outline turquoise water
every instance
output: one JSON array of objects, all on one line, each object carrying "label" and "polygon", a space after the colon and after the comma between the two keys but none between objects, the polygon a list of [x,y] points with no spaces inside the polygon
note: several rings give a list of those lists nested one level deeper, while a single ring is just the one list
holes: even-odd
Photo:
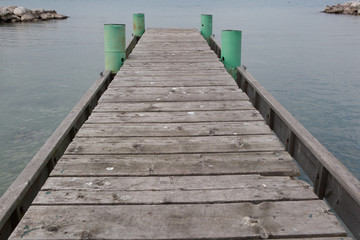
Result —
[{"label": "turquoise water", "polygon": [[58,0],[8,1],[0,0],[0,6],[18,5],[28,8],[37,8],[56,9],[59,13],[69,15],[68,20],[36,23],[0,24],[0,196],[21,171],[103,70],[104,61],[103,48],[103,23],[125,23],[127,27],[127,34],[130,39],[133,13],[142,12],[146,14],[146,27],[200,28],[200,13],[213,14],[215,35],[219,41],[221,29],[236,29],[243,30],[243,63],[249,70],[297,119],[360,179],[360,67],[360,16],[349,16],[327,15],[319,12],[327,5],[337,3],[331,0],[272,0],[243,0],[216,1],[212,0],[157,0],[150,1],[122,0]]}]

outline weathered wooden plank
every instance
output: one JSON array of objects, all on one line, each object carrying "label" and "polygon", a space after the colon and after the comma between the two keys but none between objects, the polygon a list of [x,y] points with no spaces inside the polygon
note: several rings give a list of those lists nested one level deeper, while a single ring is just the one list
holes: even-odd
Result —
[{"label": "weathered wooden plank", "polygon": [[158,154],[181,153],[203,153],[240,152],[263,151],[279,151],[283,150],[283,146],[275,136],[271,135],[246,135],[242,136],[222,136],[184,137],[145,137],[136,138],[132,137],[122,138],[75,138],[66,150],[66,154]]},{"label": "weathered wooden plank", "polygon": [[175,63],[171,65],[170,63],[165,65],[166,64],[162,65],[160,62],[156,67],[155,65],[146,67],[142,66],[142,63],[135,63],[133,64],[129,63],[126,65],[122,66],[122,70],[125,71],[135,71],[139,69],[146,69],[146,71],[163,71],[167,72],[172,71],[185,71],[189,72],[209,70],[213,71],[218,70],[223,70],[224,68],[223,66],[215,64],[210,65],[202,64],[198,65],[194,65],[187,67],[186,64],[180,64],[182,63],[177,64]]},{"label": "weathered wooden plank", "polygon": [[213,87],[174,87],[176,88],[168,87],[162,87],[142,88],[138,88],[134,87],[134,88],[129,87],[125,89],[117,89],[109,88],[106,92],[106,93],[110,93],[115,94],[113,93],[121,94],[131,92],[129,93],[138,94],[166,94],[195,94],[202,95],[208,93],[235,93],[240,94],[245,93],[240,89],[239,89],[235,86],[217,86]]},{"label": "weathered wooden plank", "polygon": [[82,239],[86,238],[97,239],[213,239],[242,238],[295,237],[346,236],[346,232],[337,221],[335,216],[330,213],[328,207],[323,201],[303,201],[265,202],[256,205],[251,203],[213,204],[153,205],[146,205],[92,206],[32,206],[10,239],[70,239]]},{"label": "weathered wooden plank", "polygon": [[[197,63],[199,67],[206,65],[206,66],[210,66],[209,62],[210,63],[211,63],[217,67],[220,65],[215,65],[219,60],[215,59],[214,60],[212,55],[212,57],[202,56],[195,56],[187,58],[185,55],[181,58],[177,56],[175,57],[171,56],[151,57],[151,55],[143,55],[141,56],[137,56],[140,58],[134,59],[127,59],[124,65],[124,66],[137,64],[145,64],[151,61],[153,64],[157,63],[157,65],[174,64],[172,65],[178,64],[183,67],[187,64],[192,64],[191,68],[192,67],[196,66],[195,63]],[[145,66],[140,66],[143,67]]]},{"label": "weathered wooden plank", "polygon": [[195,37],[199,38],[200,37],[202,38],[198,30],[191,31],[181,32],[180,31],[174,32],[169,31],[165,32],[161,30],[159,31],[154,31],[147,29],[146,31],[146,35],[143,35],[143,39],[155,38],[161,38],[161,37],[166,39],[168,38],[180,36],[184,36],[184,38],[189,40],[194,38]]},{"label": "weathered wooden plank", "polygon": [[187,45],[183,44],[175,46],[164,46],[160,44],[151,44],[148,46],[144,46],[138,45],[136,48],[137,51],[141,50],[146,51],[147,51],[150,46],[151,48],[151,50],[157,52],[155,51],[159,51],[162,52],[167,50],[178,51],[188,51],[190,52],[202,50],[205,51],[210,51],[210,48],[207,46],[203,46],[202,44],[197,46],[192,46],[191,44]]},{"label": "weathered wooden plank", "polygon": [[216,62],[220,61],[219,60],[216,55],[212,52],[207,52],[209,51],[199,53],[195,53],[190,55],[185,52],[175,52],[171,54],[169,53],[162,53],[154,55],[150,53],[142,51],[139,51],[132,54],[127,58],[125,63],[128,62],[147,62],[152,61],[157,62],[163,60],[175,60],[183,62],[192,62],[196,60],[200,63],[211,61]]},{"label": "weathered wooden plank", "polygon": [[100,112],[110,112],[119,111],[123,112],[140,111],[159,112],[166,111],[203,111],[242,110],[255,110],[251,103],[247,101],[208,101],[206,102],[184,102],[180,103],[174,102],[134,102],[126,103],[128,102],[116,103],[102,103],[97,106],[93,111]]},{"label": "weathered wooden plank", "polygon": [[124,94],[120,94],[113,91],[110,91],[104,94],[102,98],[98,101],[101,102],[115,103],[118,102],[170,102],[182,102],[205,101],[226,101],[237,100],[239,101],[248,100],[247,95],[239,92],[213,92],[201,94],[194,92],[178,92],[174,93],[168,92],[167,94],[163,93],[139,93],[139,94],[132,92],[128,88],[123,90],[126,92]]},{"label": "weathered wooden plank", "polygon": [[111,88],[106,91],[100,100],[100,102],[109,102],[132,101],[138,101],[142,102],[147,101],[184,101],[188,102],[195,101],[220,101],[243,100],[248,100],[247,95],[234,87],[228,86],[218,86],[216,87],[162,87],[136,88],[138,87],[130,88],[130,87],[122,89],[120,88],[113,89]]},{"label": "weathered wooden plank", "polygon": [[199,32],[197,28],[185,28],[187,29],[179,28],[147,28],[146,31],[147,35],[145,36],[149,36],[153,35],[157,36],[159,34],[165,34],[169,35],[174,34],[181,34],[194,33],[198,33],[199,35]]},{"label": "weathered wooden plank", "polygon": [[175,43],[173,44],[180,43],[192,43],[192,42],[196,43],[200,43],[203,45],[207,45],[204,38],[198,33],[193,34],[189,33],[191,34],[180,34],[168,35],[164,35],[160,34],[156,36],[146,36],[141,39],[141,43],[139,44],[150,43],[165,43],[170,44]]},{"label": "weathered wooden plank", "polygon": [[263,135],[268,134],[273,134],[270,128],[266,125],[264,121],[252,122],[232,122],[224,124],[225,123],[166,123],[168,124],[160,123],[132,123],[110,124],[84,124],[77,134],[77,137],[123,137],[131,136],[135,137],[146,136],[159,136],[163,137],[168,136],[229,136],[259,134]]},{"label": "weathered wooden plank", "polygon": [[221,77],[217,76],[203,76],[205,75],[197,76],[182,75],[172,76],[165,76],[167,75],[159,76],[152,75],[134,76],[128,76],[124,75],[122,76],[117,76],[112,82],[110,87],[115,87],[119,85],[131,83],[132,84],[139,84],[140,87],[142,83],[143,84],[147,84],[151,87],[155,87],[156,85],[160,85],[160,87],[164,86],[179,87],[189,87],[201,85],[217,87],[218,86],[236,86],[235,81],[231,77],[226,75]]},{"label": "weathered wooden plank", "polygon": [[[309,200],[302,189],[295,186],[287,186],[283,189],[276,188],[282,193],[269,190],[267,195],[259,185],[256,189],[229,189],[199,190],[187,191],[179,190],[157,191],[138,191],[104,190],[78,190],[74,189],[66,190],[58,190],[54,191],[50,190],[44,191],[40,191],[32,205],[87,205],[91,204],[98,205],[118,205],[129,204],[133,205],[156,204],[193,204],[216,203],[252,202],[275,201],[302,200]],[[312,192],[312,200],[317,199],[316,195],[310,190],[308,190],[309,196]],[[108,181],[104,182],[99,182],[94,183],[103,184],[112,184]],[[87,184],[92,184],[92,180],[88,180]],[[285,193],[288,189],[290,191]]]},{"label": "weathered wooden plank", "polygon": [[276,151],[274,152],[249,152],[235,153],[187,154],[157,155],[64,155],[59,161],[50,176],[143,176],[156,175],[160,176],[179,175],[198,175],[241,174],[257,174],[271,176],[298,176],[300,172],[290,155],[284,151]]},{"label": "weathered wooden plank", "polygon": [[161,70],[162,67],[164,70],[168,69],[172,69],[176,70],[186,68],[190,71],[192,70],[207,69],[224,69],[223,65],[220,61],[204,62],[193,61],[189,62],[170,61],[164,62],[143,62],[127,61],[122,67],[123,70],[129,70],[134,68],[138,68],[140,69],[145,68],[148,70],[157,69]]},{"label": "weathered wooden plank", "polygon": [[210,49],[210,47],[208,45],[204,44],[206,42],[203,40],[196,39],[193,41],[181,41],[181,39],[180,39],[177,41],[160,41],[154,42],[152,41],[148,42],[144,40],[145,41],[141,41],[136,47],[137,49],[140,48],[149,48],[153,49],[153,47],[164,47],[174,49],[181,47],[187,48],[191,48],[195,47],[199,49],[204,49],[202,48]]},{"label": "weathered wooden plank", "polygon": [[136,87],[140,87],[144,88],[149,87],[202,87],[206,86],[210,87],[223,86],[234,86],[236,85],[235,81],[219,80],[205,80],[200,78],[192,80],[189,78],[185,80],[180,80],[172,79],[168,77],[162,77],[155,78],[157,77],[130,77],[125,79],[113,81],[111,87],[113,88]]},{"label": "weathered wooden plank", "polygon": [[189,33],[182,33],[168,34],[164,34],[160,33],[156,35],[148,34],[150,35],[145,35],[141,38],[142,42],[141,43],[146,42],[144,43],[153,42],[167,42],[165,43],[173,42],[177,43],[178,42],[190,42],[194,41],[195,42],[200,42],[204,44],[202,45],[207,45],[204,38],[201,36],[199,32],[195,33]]},{"label": "weathered wooden plank", "polygon": [[[145,76],[167,76],[169,77],[181,75],[186,76],[193,76],[194,72],[193,71],[189,71],[183,68],[183,69],[176,70],[172,70],[154,71],[143,69],[137,69],[128,70],[120,69],[120,70],[117,75],[122,76],[120,75],[133,76],[140,76],[138,75]],[[199,69],[196,71],[196,75],[201,76],[206,75],[204,76],[214,75],[217,77],[222,77],[225,75],[223,74],[228,74],[226,70],[224,69],[214,69],[216,70],[208,69]]]},{"label": "weathered wooden plank", "polygon": [[[263,191],[262,196],[270,195],[274,192],[278,191],[277,196],[278,200],[282,200],[282,195],[291,199],[315,199],[316,196],[311,187],[303,181],[291,179],[290,177],[283,177],[252,175],[219,175],[217,176],[171,176],[129,177],[51,177],[42,188],[42,191],[48,191],[73,190],[77,191],[92,190],[123,191],[168,191],[177,190],[187,192],[185,191],[232,189],[238,189],[238,191],[250,191],[251,188],[255,191]],[[298,192],[292,190],[297,188]],[[247,201],[251,201],[250,197]],[[244,198],[248,198],[246,195]],[[289,197],[291,195],[294,197]]]},{"label": "weathered wooden plank", "polygon": [[118,74],[115,78],[110,85],[111,89],[117,86],[126,86],[127,84],[137,86],[147,86],[154,87],[156,86],[161,87],[165,86],[178,87],[191,87],[202,86],[202,85],[211,87],[224,86],[230,86],[237,87],[236,83],[232,77],[228,74],[220,76],[212,75],[204,76],[206,75],[191,75],[193,76],[187,75],[162,76],[150,75],[132,75]]},{"label": "weathered wooden plank", "polygon": [[204,53],[206,55],[210,54],[214,54],[213,53],[211,50],[207,49],[187,50],[189,49],[165,49],[161,50],[143,49],[139,49],[135,48],[132,54],[137,55],[137,54],[144,55],[164,56],[175,55],[181,55],[179,54],[185,55],[189,55],[201,57]]},{"label": "weathered wooden plank", "polygon": [[87,123],[120,123],[127,122],[131,123],[142,122],[147,122],[176,123],[199,122],[233,122],[256,121],[261,121],[262,119],[260,115],[257,111],[249,110],[234,110],[232,111],[200,111],[178,112],[101,112],[93,112],[87,121]]},{"label": "weathered wooden plank", "polygon": [[265,201],[275,201],[316,200],[317,197],[310,186],[304,182],[290,179],[289,177],[266,177],[255,175],[218,176],[150,177],[138,177],[134,178],[124,177],[84,177],[80,178],[68,177],[50,177],[34,201],[33,205],[49,205],[60,204],[64,205],[107,204],[169,204],[216,203],[249,202],[257,203]]},{"label": "weathered wooden plank", "polygon": [[[118,82],[131,80],[144,81],[175,81],[173,82],[180,81],[220,81],[225,83],[226,82],[235,82],[233,78],[228,74],[223,75],[225,74],[205,75],[154,75],[153,71],[152,74],[150,75],[127,75],[122,72],[118,72],[111,84],[115,83],[113,82]],[[232,85],[235,86],[237,85]]]}]

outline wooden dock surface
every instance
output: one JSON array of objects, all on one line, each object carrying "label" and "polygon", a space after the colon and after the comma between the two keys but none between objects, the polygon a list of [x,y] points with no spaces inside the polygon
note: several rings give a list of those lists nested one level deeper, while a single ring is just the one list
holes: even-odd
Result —
[{"label": "wooden dock surface", "polygon": [[246,94],[241,91],[196,29],[149,29],[143,36],[100,100],[98,105],[71,143],[12,235],[9,239],[260,239],[265,238],[300,239],[347,239],[345,231],[324,201],[318,199],[308,184],[295,178],[299,173],[297,166],[259,113],[251,104]]}]

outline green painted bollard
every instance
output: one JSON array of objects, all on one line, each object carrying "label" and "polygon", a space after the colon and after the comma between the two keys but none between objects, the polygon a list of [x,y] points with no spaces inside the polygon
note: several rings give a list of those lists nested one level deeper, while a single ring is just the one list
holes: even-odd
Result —
[{"label": "green painted bollard", "polygon": [[126,58],[126,52],[125,48],[126,44],[125,35],[125,24],[105,24],[104,27],[105,52],[105,71],[109,70],[113,73],[117,73],[124,62]]},{"label": "green painted bollard", "polygon": [[202,14],[201,17],[201,33],[203,37],[204,37],[207,42],[209,42],[209,40],[213,33],[212,30],[212,15],[204,14]]},{"label": "green painted bollard", "polygon": [[138,14],[133,14],[133,31],[135,36],[137,36],[141,37],[145,31],[145,18],[143,13],[136,13]]},{"label": "green painted bollard", "polygon": [[234,78],[236,77],[236,67],[241,65],[241,47],[242,31],[232,30],[224,30],[222,31],[221,50],[221,60],[223,63],[225,67]]}]

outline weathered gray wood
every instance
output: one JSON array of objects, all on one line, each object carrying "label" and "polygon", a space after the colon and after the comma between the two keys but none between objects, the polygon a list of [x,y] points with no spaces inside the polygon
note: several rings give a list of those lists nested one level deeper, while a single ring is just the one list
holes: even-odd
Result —
[{"label": "weathered gray wood", "polygon": [[235,81],[228,75],[222,76],[224,77],[218,76],[196,76],[198,75],[192,76],[187,75],[167,76],[158,76],[154,75],[146,76],[127,76],[125,75],[121,76],[117,75],[109,87],[126,86],[128,84],[133,85],[136,87],[144,86],[157,87],[155,86],[164,87],[168,86],[171,87],[194,87],[203,85],[206,86],[210,86],[214,87],[221,86],[236,86]]},{"label": "weathered gray wood", "polygon": [[235,110],[256,110],[249,101],[208,101],[204,102],[184,102],[180,103],[174,102],[136,102],[106,103],[102,103],[97,106],[93,111],[100,112],[129,112],[133,111],[137,112],[142,111],[157,112],[168,111],[212,111]]},{"label": "weathered gray wood", "polygon": [[[246,93],[256,92],[260,97],[260,101],[258,107],[264,117],[268,116],[270,111],[274,113],[272,124],[275,132],[281,141],[285,144],[289,141],[291,134],[293,138],[292,154],[316,186],[320,182],[324,183],[325,197],[357,239],[360,239],[360,233],[359,229],[360,219],[360,183],[339,160],[334,157],[326,148],[303,127],[263,86],[261,86],[251,74],[242,68],[238,68],[238,81],[240,86],[248,85]],[[328,171],[327,178],[323,181],[319,181],[319,172],[324,168]]]},{"label": "weathered gray wood", "polygon": [[[168,191],[177,190],[186,192],[204,190],[238,189],[238,191],[249,191],[252,189],[260,194],[260,190],[263,197],[267,195],[276,194],[278,199],[281,200],[281,192],[285,198],[288,192],[295,197],[288,197],[291,199],[295,198],[312,199],[316,198],[315,194],[311,189],[310,185],[301,181],[292,179],[289,177],[272,177],[256,175],[221,175],[217,176],[193,176],[139,177],[134,178],[124,177],[50,177],[46,184],[42,187],[42,191],[49,191],[72,190],[80,191],[89,190],[126,191]],[[296,187],[299,192],[295,192]],[[272,193],[277,191],[279,193]]]},{"label": "weathered gray wood", "polygon": [[[61,158],[28,214],[12,237],[35,239],[150,239],[166,239],[293,238],[345,236],[345,232],[334,216],[330,215],[325,203],[317,200],[309,185],[293,178],[280,176],[297,176],[299,172],[290,155],[284,151],[284,147],[267,126],[256,110],[249,106],[249,97],[234,86],[234,82],[216,57],[210,55],[211,50],[197,30],[193,29],[188,31],[176,30],[150,30],[146,32],[133,52],[134,58],[129,57],[93,113]],[[257,102],[250,93],[250,101]],[[291,144],[296,143],[296,138],[291,138]],[[266,177],[252,174],[268,175]]]},{"label": "weathered gray wood", "polygon": [[135,47],[139,40],[139,37],[137,36],[133,36],[133,37],[129,43],[127,44],[126,53],[126,57],[127,59]]},{"label": "weathered gray wood", "polygon": [[143,49],[139,49],[135,48],[133,51],[133,54],[148,55],[160,56],[164,56],[181,55],[181,54],[186,55],[190,55],[199,57],[203,56],[204,53],[205,55],[205,56],[213,52],[209,49],[201,49],[197,50],[177,49],[169,49],[157,50],[147,49],[149,50]]},{"label": "weathered gray wood", "polygon": [[[151,73],[153,74],[149,75],[136,75],[130,74],[132,75],[127,75],[123,72],[118,72],[118,74],[114,77],[114,81],[118,82],[131,80],[144,81],[171,81],[175,82],[180,80],[181,81],[212,81],[214,80],[226,82],[235,82],[235,80],[228,74],[223,75],[225,74],[202,75],[171,75],[173,74],[165,75],[157,75],[152,72]],[[235,86],[237,85],[232,85]]]},{"label": "weathered gray wood", "polygon": [[191,93],[201,95],[208,93],[235,93],[240,94],[245,93],[241,90],[234,86],[217,86],[215,87],[174,87],[176,88],[168,87],[163,87],[141,88],[133,88],[129,87],[125,89],[115,89],[111,88],[106,91],[106,93],[120,94],[129,93],[129,92],[135,94],[162,94],[166,95],[169,94],[189,94]]},{"label": "weathered gray wood", "polygon": [[91,115],[87,121],[87,123],[120,123],[127,122],[131,123],[150,122],[173,123],[206,122],[233,122],[256,121],[261,121],[262,119],[260,115],[257,111],[251,110],[232,110],[230,111],[200,111],[178,112],[100,112],[95,112]]},{"label": "weathered gray wood", "polygon": [[167,77],[163,78],[159,77],[130,77],[121,81],[117,80],[117,81],[112,83],[112,88],[136,87],[202,87],[207,86],[211,87],[224,86],[233,86],[236,84],[235,81],[213,80],[195,79],[189,78],[185,80],[180,79],[178,80],[171,78]]},{"label": "weathered gray wood", "polygon": [[[188,67],[186,65],[188,64],[180,64],[182,63],[176,64],[177,63],[171,64],[167,64],[162,66],[159,62],[158,65],[154,65],[146,67],[147,72],[148,71],[164,72],[175,71],[179,71],[188,72],[192,70],[197,71],[204,71],[209,70],[213,71],[219,69],[219,70],[223,70],[223,66],[215,64],[207,65],[205,63],[200,65],[196,65],[194,64]],[[143,69],[145,67],[144,65],[143,67],[141,63],[134,64],[136,63],[132,64],[128,64],[123,66],[122,69],[124,71],[135,71],[139,69]]]},{"label": "weathered gray wood", "polygon": [[140,50],[147,51],[148,48],[151,47],[151,50],[155,52],[157,51],[162,52],[167,50],[178,51],[187,51],[191,52],[200,50],[207,51],[211,49],[207,46],[203,46],[202,44],[197,46],[187,45],[178,45],[174,47],[170,46],[164,46],[160,44],[149,44],[149,46],[147,46],[137,47],[137,51],[142,51]]},{"label": "weathered gray wood", "polygon": [[193,69],[197,70],[202,69],[219,69],[223,70],[223,65],[220,61],[204,62],[195,61],[185,62],[172,61],[172,62],[166,61],[168,62],[142,62],[128,61],[122,66],[122,70],[130,70],[134,68],[139,69],[141,69],[145,68],[148,70],[165,70],[172,69],[176,70],[183,69],[188,69],[188,71],[192,70]]},{"label": "weathered gray wood", "polygon": [[77,137],[106,137],[145,136],[222,136],[226,135],[229,136],[244,135],[259,134],[264,135],[269,134],[273,134],[269,127],[262,121],[256,121],[252,122],[230,122],[225,124],[223,123],[179,123],[135,123],[107,124],[84,124],[77,134]]},{"label": "weathered gray wood", "polygon": [[130,138],[75,138],[66,150],[66,154],[158,154],[181,153],[209,153],[214,152],[218,153],[225,152],[240,152],[263,151],[278,151],[283,150],[283,146],[274,135],[245,135],[241,136],[191,137],[164,137]]},{"label": "weathered gray wood", "polygon": [[256,175],[227,175],[219,176],[150,177],[139,177],[135,178],[123,177],[75,177],[53,177],[49,178],[47,182],[39,193],[33,204],[37,205],[64,204],[68,205],[79,204],[163,204],[219,203],[242,202],[250,202],[257,203],[265,201],[276,201],[313,200],[318,199],[310,186],[302,181],[292,180],[288,177],[264,177]]},{"label": "weathered gray wood", "polygon": [[[128,70],[120,69],[120,70],[117,75],[120,76],[120,75],[133,76],[167,76],[169,77],[182,75],[185,76],[191,76],[195,73],[188,71],[184,68],[183,69],[175,70],[168,70],[158,71],[142,69],[136,69]],[[209,69],[199,69],[195,72],[199,76],[206,76],[213,75],[217,77],[222,77],[224,73],[225,74],[228,74],[226,70],[217,69],[213,70],[208,68]]]},{"label": "weathered gray wood", "polygon": [[211,92],[202,94],[194,92],[178,92],[174,93],[168,92],[167,94],[161,93],[153,93],[143,94],[139,93],[139,94],[126,90],[125,94],[118,94],[115,92],[109,92],[100,99],[100,102],[106,102],[110,103],[119,102],[171,102],[208,101],[216,101],[247,100],[248,98],[246,94],[242,94],[239,92]]},{"label": "weathered gray wood", "polygon": [[101,98],[100,102],[136,101],[186,101],[219,101],[242,100],[248,100],[247,95],[240,90],[233,87],[227,86],[223,87],[219,86],[217,87],[162,87],[140,88],[135,87],[133,88],[130,87],[122,89],[108,89]]},{"label": "weathered gray wood", "polygon": [[266,202],[256,205],[249,203],[215,204],[205,205],[201,204],[169,205],[141,205],[133,206],[129,205],[113,206],[32,206],[10,239],[19,239],[22,235],[22,239],[82,239],[87,238],[96,239],[211,239],[240,238],[296,237],[337,236],[346,236],[346,233],[338,223],[335,216],[329,213],[327,205],[322,201],[281,202]]},{"label": "weathered gray wood", "polygon": [[179,175],[217,175],[222,174],[226,175],[241,174],[258,174],[272,176],[298,176],[300,172],[289,154],[284,151],[276,151],[274,152],[248,152],[236,153],[188,154],[152,155],[64,155],[59,161],[52,172],[51,176],[140,176],[158,175],[160,176]]},{"label": "weathered gray wood", "polygon": [[182,52],[179,52],[171,54],[158,54],[155,56],[152,54],[148,54],[147,52],[139,51],[131,55],[127,58],[127,62],[125,62],[125,64],[129,62],[134,63],[146,63],[150,62],[159,63],[177,62],[184,63],[192,63],[199,62],[197,63],[210,62],[217,62],[219,61],[215,55],[211,52],[206,52],[199,54],[194,54],[190,55]]}]

